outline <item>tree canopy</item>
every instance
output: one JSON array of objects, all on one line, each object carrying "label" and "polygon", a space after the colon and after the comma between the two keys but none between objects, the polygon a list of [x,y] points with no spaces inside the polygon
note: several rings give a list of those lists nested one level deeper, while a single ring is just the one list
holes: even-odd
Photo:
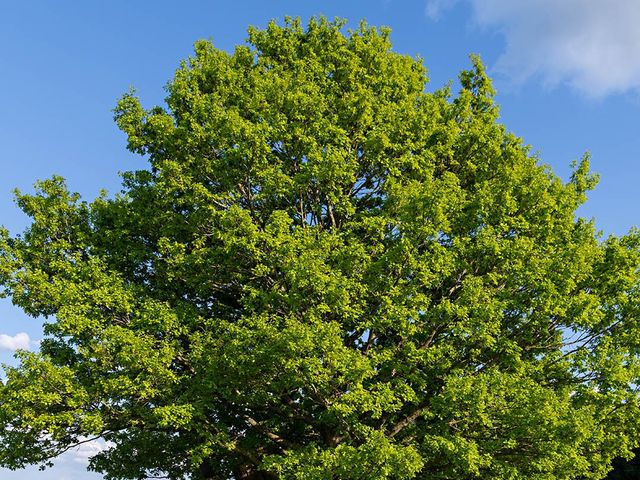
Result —
[{"label": "tree canopy", "polygon": [[20,237],[0,232],[0,283],[13,302],[31,316],[47,319],[39,352],[19,352],[19,366],[8,367],[0,392],[0,465],[11,468],[42,464],[87,439],[102,438],[107,447],[90,459],[90,468],[113,480],[146,478],[327,480],[490,479],[603,479],[614,457],[629,455],[640,439],[637,387],[640,373],[639,273],[640,234],[601,238],[593,224],[575,213],[597,181],[589,171],[587,156],[576,164],[569,182],[561,180],[500,123],[493,88],[478,57],[460,76],[460,89],[429,90],[423,61],[393,52],[388,30],[365,25],[344,34],[344,22],[313,18],[308,25],[290,19],[249,31],[248,42],[228,54],[201,40],[167,86],[166,105],[144,109],[133,91],[121,97],[114,118],[128,139],[128,148],[148,161],[148,167],[123,174],[122,193],[86,201],[68,190],[62,177],[40,181],[34,194],[17,192],[17,204],[33,221]]}]

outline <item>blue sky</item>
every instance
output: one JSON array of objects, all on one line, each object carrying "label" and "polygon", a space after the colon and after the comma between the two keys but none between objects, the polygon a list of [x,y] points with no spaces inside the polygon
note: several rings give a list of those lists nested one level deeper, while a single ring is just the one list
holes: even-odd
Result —
[{"label": "blue sky", "polygon": [[[309,2],[291,1],[164,1],[48,2],[46,1],[0,3],[0,106],[0,223],[16,234],[26,226],[26,220],[12,203],[12,188],[29,191],[34,181],[60,173],[72,188],[90,200],[103,188],[115,193],[119,188],[118,171],[144,168],[143,160],[126,153],[124,137],[113,124],[111,111],[118,97],[134,85],[146,107],[162,103],[165,85],[182,59],[190,55],[195,39],[210,38],[218,48],[229,50],[245,40],[247,25],[264,26],[271,18],[280,19],[287,15],[308,19],[312,14],[347,18],[353,27],[364,17],[370,24],[391,26],[395,51],[424,58],[431,80],[429,89],[439,88],[469,65],[468,53],[478,53],[486,63],[497,87],[503,122],[563,178],[568,178],[570,162],[590,150],[593,170],[601,175],[601,183],[579,214],[594,218],[604,234],[622,234],[640,222],[637,206],[640,199],[640,95],[640,3],[636,0],[610,0],[606,3],[589,0],[386,0]],[[16,348],[36,348],[41,335],[41,320],[28,319],[6,301],[0,301],[0,362],[12,362],[12,351]],[[0,472],[4,480],[99,478],[83,472],[87,456],[102,446],[93,443],[67,455],[51,471]]]}]

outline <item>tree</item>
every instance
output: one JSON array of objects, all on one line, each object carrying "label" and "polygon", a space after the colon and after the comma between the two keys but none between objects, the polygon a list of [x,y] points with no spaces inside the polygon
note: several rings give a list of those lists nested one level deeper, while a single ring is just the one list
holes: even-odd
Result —
[{"label": "tree", "polygon": [[533,479],[604,478],[614,457],[628,456],[640,437],[637,389],[640,339],[638,278],[640,234],[601,239],[591,222],[575,216],[596,181],[584,157],[564,183],[500,123],[490,81],[476,56],[471,70],[460,73],[460,92],[453,96],[449,87],[427,94],[423,62],[392,52],[388,30],[363,25],[345,36],[342,21],[313,20],[304,28],[297,19],[249,31],[249,42],[228,54],[201,40],[167,86],[166,106],[144,110],[133,92],[121,97],[114,118],[128,137],[128,148],[148,160],[149,168],[123,174],[123,192],[85,202],[57,177],[39,183],[34,194],[17,193],[17,203],[33,222],[21,237],[0,236],[0,280],[8,296],[29,315],[48,319],[39,353],[19,352],[20,365],[6,369],[7,380],[0,389],[0,464],[12,468],[42,463],[89,438],[103,438],[109,447],[92,458],[89,467],[113,480],[153,477],[205,479]]}]

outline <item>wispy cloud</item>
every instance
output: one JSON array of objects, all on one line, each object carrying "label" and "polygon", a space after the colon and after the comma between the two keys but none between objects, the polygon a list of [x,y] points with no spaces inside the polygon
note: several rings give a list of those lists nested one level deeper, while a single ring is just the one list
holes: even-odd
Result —
[{"label": "wispy cloud", "polygon": [[22,332],[12,336],[4,334],[0,334],[0,350],[5,350],[14,351],[18,349],[28,349],[32,343],[28,334],[23,332]]},{"label": "wispy cloud", "polygon": [[425,7],[425,13],[430,19],[434,20],[438,20],[443,13],[453,7],[458,0],[429,0]]},{"label": "wispy cloud", "polygon": [[621,93],[640,89],[640,0],[531,0],[523,1],[503,0],[428,0],[425,12],[430,18],[436,19],[458,1],[465,1],[471,4],[474,23],[481,27],[501,32],[505,40],[505,49],[493,68],[499,73],[506,75],[515,82],[522,82],[532,77],[539,77],[547,85],[567,84],[591,97],[601,97],[614,93]]}]

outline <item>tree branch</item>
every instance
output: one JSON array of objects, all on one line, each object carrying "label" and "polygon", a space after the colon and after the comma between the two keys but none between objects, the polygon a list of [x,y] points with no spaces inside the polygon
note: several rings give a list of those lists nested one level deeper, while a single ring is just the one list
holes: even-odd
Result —
[{"label": "tree branch", "polygon": [[393,438],[405,428],[414,423],[422,413],[429,409],[426,405],[423,405],[394,425],[388,434],[389,437]]}]

